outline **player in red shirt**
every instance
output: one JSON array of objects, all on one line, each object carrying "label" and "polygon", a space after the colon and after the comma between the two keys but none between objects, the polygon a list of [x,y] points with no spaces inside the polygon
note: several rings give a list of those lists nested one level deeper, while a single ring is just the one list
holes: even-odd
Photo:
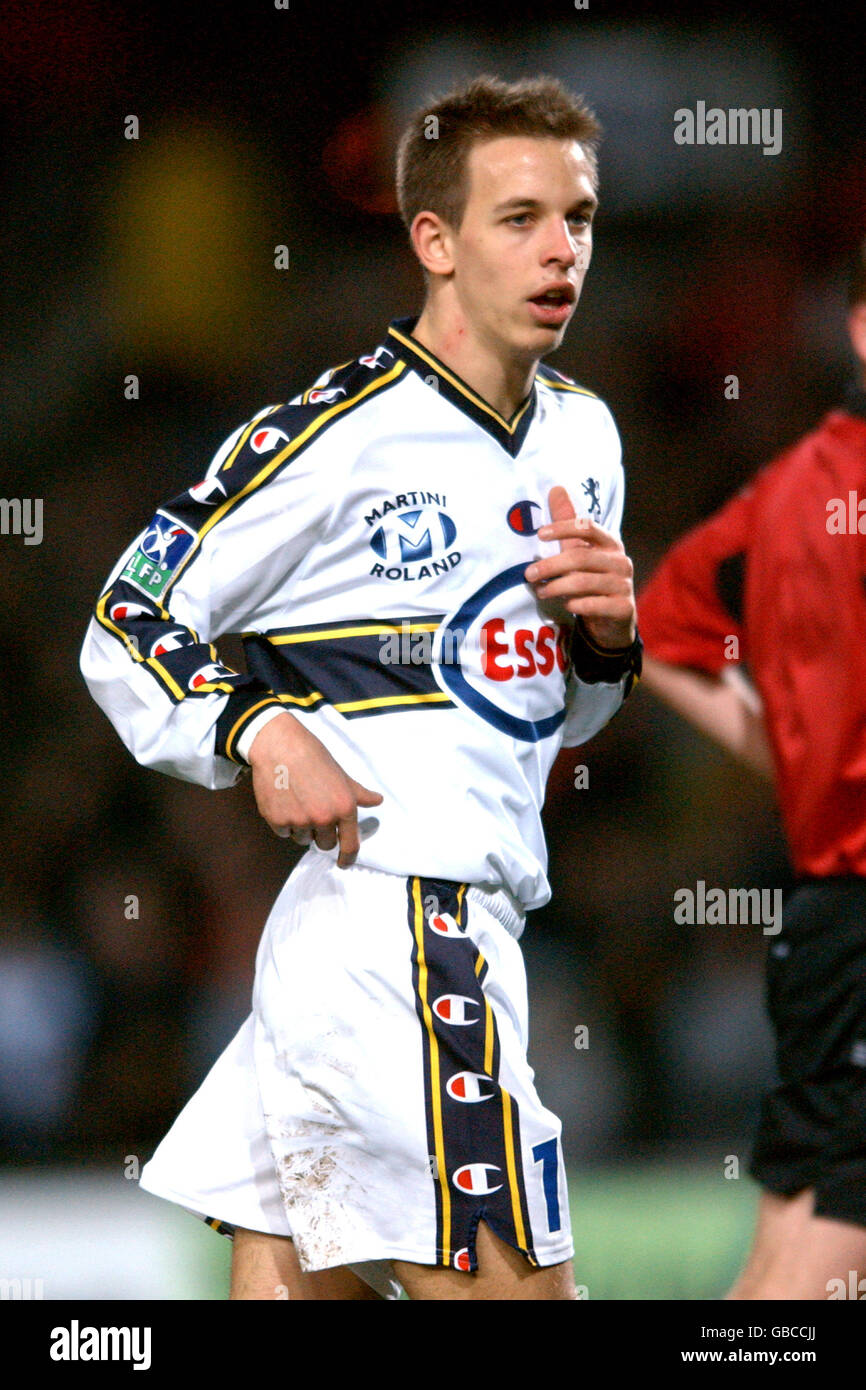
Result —
[{"label": "player in red shirt", "polygon": [[[765,1096],[750,1171],[763,1188],[753,1249],[729,1296],[736,1299],[820,1299],[849,1296],[866,1272],[866,245],[863,241],[849,288],[848,332],[860,370],[843,407],[830,412],[818,427],[760,472],[746,488],[671,549],[638,599],[639,622],[646,650],[643,683],[745,763],[774,777],[797,884],[785,903],[782,928],[768,949],[767,1004],[776,1036],[779,1083]],[[758,692],[736,671],[746,661]]]}]

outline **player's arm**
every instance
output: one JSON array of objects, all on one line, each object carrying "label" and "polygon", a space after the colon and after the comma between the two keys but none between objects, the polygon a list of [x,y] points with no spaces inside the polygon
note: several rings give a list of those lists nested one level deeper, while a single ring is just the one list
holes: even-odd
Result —
[{"label": "player's arm", "polygon": [[768,779],[773,778],[773,761],[758,694],[737,669],[733,668],[717,676],[656,660],[645,651],[641,683],[700,731],[715,741],[737,759]]},{"label": "player's arm", "polygon": [[753,493],[747,488],[707,521],[692,530],[670,550],[638,597],[638,615],[645,646],[642,683],[697,728],[750,768],[769,779],[773,774],[773,762],[758,693],[742,673],[740,663],[748,657],[747,636],[742,619],[742,602]]},{"label": "player's arm", "polygon": [[[303,448],[281,469],[278,449],[268,458],[249,447],[254,422],[238,431],[217,454],[205,479],[161,508],[120,559],[95,607],[81,654],[81,669],[90,691],[131,753],[142,765],[213,788],[229,787],[251,766],[258,809],[274,831],[284,835],[296,831],[329,849],[339,840],[346,863],[357,848],[357,804],[376,805],[382,798],[347,777],[318,739],[289,712],[291,700],[252,675],[233,671],[220,662],[214,643],[221,634],[265,627],[274,597],[309,550],[330,513],[332,450]],[[307,418],[292,422],[284,437],[296,437]]]}]

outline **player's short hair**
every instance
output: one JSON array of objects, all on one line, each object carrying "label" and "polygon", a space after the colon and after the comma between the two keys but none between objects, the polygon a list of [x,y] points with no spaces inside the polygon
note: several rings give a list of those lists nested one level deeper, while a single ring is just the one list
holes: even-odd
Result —
[{"label": "player's short hair", "polygon": [[848,284],[848,305],[852,309],[866,303],[866,236],[860,242],[855,255],[852,261]]},{"label": "player's short hair", "polygon": [[592,184],[597,187],[597,148],[602,128],[582,97],[573,97],[556,78],[542,77],[507,83],[491,75],[481,75],[415,112],[398,143],[396,189],[400,214],[408,230],[419,211],[433,211],[456,230],[461,224],[469,194],[468,153],[475,143],[510,135],[578,140],[591,168]]}]

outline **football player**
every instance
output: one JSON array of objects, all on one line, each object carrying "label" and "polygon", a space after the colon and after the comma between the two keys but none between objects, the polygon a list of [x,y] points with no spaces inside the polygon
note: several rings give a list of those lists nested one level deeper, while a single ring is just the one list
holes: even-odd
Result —
[{"label": "football player", "polygon": [[[91,691],[140,763],[217,789],[249,774],[259,811],[272,830],[310,845],[273,906],[258,952],[252,1013],[144,1168],[141,1185],[194,1211],[233,1238],[232,1298],[351,1298],[393,1296],[396,1280],[412,1299],[573,1298],[572,1247],[559,1121],[539,1100],[527,1059],[526,983],[519,942],[526,914],[550,897],[540,814],[546,779],[559,747],[586,741],[617,712],[641,667],[630,564],[619,535],[624,487],[618,433],[604,403],[541,361],[562,343],[589,266],[597,198],[597,123],[587,106],[549,78],[510,84],[483,76],[416,113],[398,147],[397,197],[427,287],[421,314],[393,320],[378,345],[240,427],[217,453],[204,480],[162,507],[112,571],[88,633],[81,664]],[[230,631],[244,634],[247,673],[223,667],[213,643]]]},{"label": "football player", "polygon": [[[730,1295],[733,1299],[813,1299],[862,1297],[866,1264],[866,663],[863,642],[866,612],[866,242],[862,244],[849,286],[848,332],[859,370],[844,402],[760,473],[716,514],[676,543],[640,596],[639,615],[646,647],[645,684],[744,763],[774,778],[797,884],[784,903],[781,931],[768,947],[767,1003],[776,1038],[778,1079],[763,1101],[750,1172],[763,1188],[752,1252]],[[745,661],[758,691],[736,669]]]}]

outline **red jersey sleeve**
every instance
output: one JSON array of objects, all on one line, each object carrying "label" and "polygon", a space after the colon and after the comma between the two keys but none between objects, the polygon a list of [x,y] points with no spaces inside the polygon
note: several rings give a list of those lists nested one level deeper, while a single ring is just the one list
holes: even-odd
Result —
[{"label": "red jersey sleeve", "polygon": [[689,532],[670,549],[638,597],[638,624],[647,653],[659,660],[716,674],[731,662],[748,659],[746,635],[742,618],[742,601],[754,488],[749,485],[706,521]]}]

